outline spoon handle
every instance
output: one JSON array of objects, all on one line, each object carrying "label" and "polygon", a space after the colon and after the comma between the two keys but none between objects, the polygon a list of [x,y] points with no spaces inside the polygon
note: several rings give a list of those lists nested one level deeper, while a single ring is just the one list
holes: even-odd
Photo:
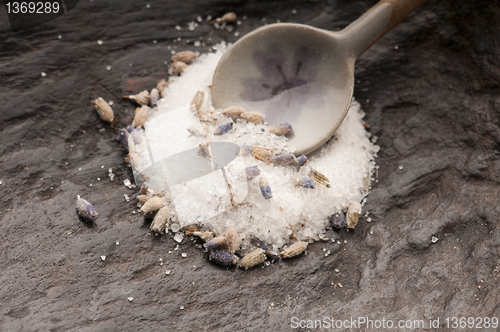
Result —
[{"label": "spoon handle", "polygon": [[377,41],[418,7],[427,0],[382,0],[374,6],[359,18],[344,29],[340,33],[352,58],[356,59],[361,55]]},{"label": "spoon handle", "polygon": [[392,13],[391,18],[386,28],[383,32],[380,37],[381,37],[399,23],[403,20],[417,8],[427,0],[380,0],[379,4],[387,3],[391,5],[392,9]]}]

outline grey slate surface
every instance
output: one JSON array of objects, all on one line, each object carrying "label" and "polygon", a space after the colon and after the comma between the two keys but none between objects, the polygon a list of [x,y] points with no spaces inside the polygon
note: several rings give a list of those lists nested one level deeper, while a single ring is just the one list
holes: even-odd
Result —
[{"label": "grey slate surface", "polygon": [[[131,122],[134,106],[120,96],[154,87],[159,79],[165,78],[170,55],[168,45],[194,50],[192,42],[202,37],[207,44],[200,52],[221,41],[236,41],[232,33],[215,30],[204,23],[191,32],[185,26],[199,15],[219,16],[230,10],[249,18],[236,28],[242,35],[267,22],[284,21],[304,23],[338,31],[371,7],[376,1],[317,0],[313,1],[125,1],[97,0],[81,2],[66,15],[44,25],[16,34],[11,33],[4,9],[0,11],[0,180],[0,331],[270,331],[289,331],[292,316],[301,319],[368,317],[372,319],[430,319],[450,317],[500,317],[500,231],[499,226],[500,122],[500,5],[498,1],[429,1],[358,59],[354,97],[362,104],[371,133],[377,136],[380,147],[378,179],[364,209],[371,212],[372,223],[363,218],[354,232],[327,233],[348,243],[316,243],[309,246],[307,256],[247,271],[222,268],[209,264],[204,253],[187,240],[177,252],[171,235],[154,237],[142,217],[133,213],[136,193],[123,186],[122,180],[133,176],[123,160],[124,153],[117,140],[119,127]],[[101,215],[92,228],[75,219],[75,198],[78,193],[94,204]],[[113,100],[117,121],[113,126],[101,122],[89,101],[99,96]],[[107,176],[110,167],[117,176],[112,183]],[[131,203],[124,201],[123,194],[131,195]],[[333,253],[325,258],[323,248]],[[431,244],[432,235],[440,240]]]}]

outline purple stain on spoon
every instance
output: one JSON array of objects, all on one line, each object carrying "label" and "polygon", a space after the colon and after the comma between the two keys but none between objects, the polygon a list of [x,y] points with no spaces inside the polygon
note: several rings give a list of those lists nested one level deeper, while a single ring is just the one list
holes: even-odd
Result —
[{"label": "purple stain on spoon", "polygon": [[281,46],[274,44],[268,46],[266,51],[256,51],[251,55],[257,70],[252,72],[255,76],[244,77],[240,80],[244,88],[240,95],[241,101],[253,103],[258,102],[255,107],[260,108],[268,121],[276,123],[281,122],[287,122],[298,123],[301,113],[305,106],[318,107],[322,99],[321,97],[324,92],[315,85],[318,81],[317,76],[322,60],[319,52],[303,46],[296,49],[292,56],[287,57]]},{"label": "purple stain on spoon", "polygon": [[285,91],[310,83],[314,81],[318,70],[317,65],[314,64],[316,52],[306,47],[300,47],[294,54],[292,61],[287,61],[283,51],[278,45],[275,44],[270,46],[267,52],[257,51],[253,53],[253,60],[261,73],[261,77],[250,77],[243,79],[243,83],[247,89],[240,95],[244,100],[251,101],[260,101],[270,99]]}]

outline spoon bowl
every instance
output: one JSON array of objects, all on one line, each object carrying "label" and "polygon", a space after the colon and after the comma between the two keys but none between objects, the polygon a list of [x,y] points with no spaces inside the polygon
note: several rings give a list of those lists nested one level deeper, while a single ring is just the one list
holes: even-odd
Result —
[{"label": "spoon bowl", "polygon": [[425,0],[383,0],[342,31],[332,32],[301,24],[283,23],[267,25],[248,34],[233,45],[222,57],[214,74],[212,86],[212,103],[217,108],[225,108],[231,106],[241,106],[247,111],[258,111],[265,115],[265,123],[272,125],[285,122],[292,124],[293,132],[288,135],[288,149],[297,155],[310,153],[321,146],[332,137],[346,115],[352,98],[354,86],[354,67],[356,59],[383,35]]}]

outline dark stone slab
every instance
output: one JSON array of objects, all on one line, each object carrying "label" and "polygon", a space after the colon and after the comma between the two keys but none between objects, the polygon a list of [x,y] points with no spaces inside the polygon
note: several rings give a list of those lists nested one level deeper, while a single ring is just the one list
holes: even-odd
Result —
[{"label": "dark stone slab", "polygon": [[[342,241],[310,244],[306,256],[247,271],[221,268],[208,262],[205,254],[187,239],[176,252],[172,235],[153,236],[147,222],[134,211],[136,191],[128,190],[121,181],[133,178],[117,138],[119,128],[131,122],[134,106],[120,96],[151,88],[167,73],[170,49],[207,51],[219,41],[236,41],[234,34],[202,24],[194,31],[188,31],[187,24],[199,15],[219,16],[230,10],[249,18],[236,28],[242,35],[267,22],[293,22],[306,23],[337,31],[366,11],[375,1],[316,0],[262,1],[150,1],[151,8],[146,8],[146,2],[96,0],[82,1],[66,15],[41,26],[16,34],[10,32],[5,13],[0,23],[0,180],[0,331],[187,331],[290,330],[291,318],[308,319],[366,317],[371,319],[424,320],[457,316],[499,317],[500,237],[499,223],[500,75],[500,7],[497,1],[430,1],[373,46],[357,61],[355,97],[362,105],[371,131],[380,146],[378,177],[364,211],[370,211],[371,223],[362,217],[355,231],[328,234]],[[96,206],[100,216],[91,228],[78,220],[75,211],[75,195],[81,195]],[[110,126],[100,121],[90,101],[99,96],[113,100],[117,120]],[[117,176],[112,183],[107,176],[110,167]],[[193,40],[203,40],[206,46],[194,48]],[[323,247],[333,253],[325,258]],[[132,197],[128,204],[124,199],[124,193]]]}]

